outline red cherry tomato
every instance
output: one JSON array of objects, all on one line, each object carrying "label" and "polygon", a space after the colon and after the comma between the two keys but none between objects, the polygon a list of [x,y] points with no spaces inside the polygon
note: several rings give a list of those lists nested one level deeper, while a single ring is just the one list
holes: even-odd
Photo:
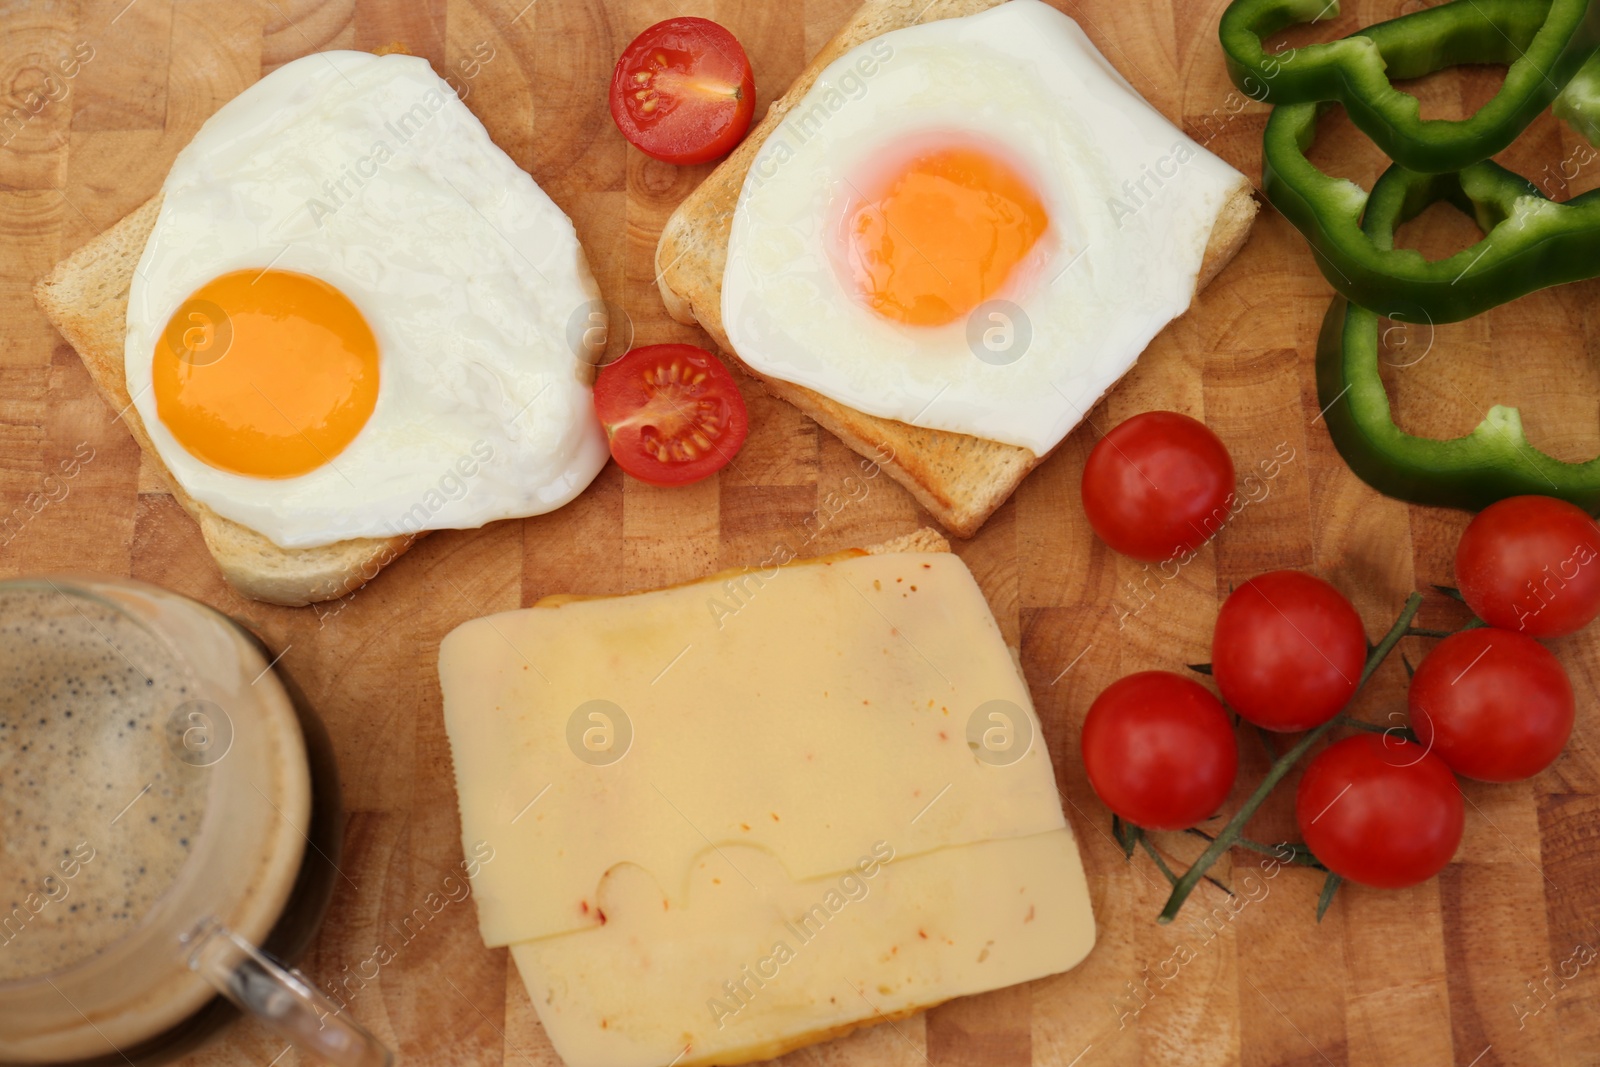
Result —
[{"label": "red cherry tomato", "polygon": [[1600,615],[1600,528],[1585,511],[1566,501],[1540,496],[1521,496],[1499,501],[1476,515],[1459,541],[1455,563],[1457,583],[1469,607],[1489,624],[1535,637],[1551,637],[1573,633]]},{"label": "red cherry tomato", "polygon": [[1464,807],[1458,786],[1448,766],[1421,746],[1394,735],[1367,733],[1341,740],[1318,754],[1306,768],[1296,795],[1296,819],[1306,845],[1330,870],[1351,881],[1379,888],[1400,888],[1423,882],[1446,867],[1459,845],[1464,822]]},{"label": "red cherry tomato", "polygon": [[601,370],[594,391],[595,410],[606,432],[613,458],[624,471],[645,482],[660,486],[684,485],[706,478],[728,464],[744,443],[748,432],[747,409],[733,377],[714,356],[702,349],[681,343],[636,348]]},{"label": "red cherry tomato", "polygon": [[1322,579],[1297,571],[1285,570],[1259,575],[1236,589],[1222,606],[1214,632],[1212,673],[1225,701],[1246,720],[1271,730],[1290,732],[1311,729],[1336,715],[1353,697],[1366,661],[1367,643],[1360,617],[1342,594]]},{"label": "red cherry tomato", "polygon": [[1082,499],[1088,520],[1097,535],[1114,550],[1132,558],[1150,562],[1165,561],[1193,551],[1213,537],[1229,517],[1235,482],[1234,464],[1221,440],[1201,422],[1176,412],[1154,411],[1137,415],[1116,426],[1095,445],[1087,461],[1082,478]]},{"label": "red cherry tomato", "polygon": [[1507,782],[1531,778],[1555,761],[1571,733],[1575,711],[1574,695],[1568,676],[1554,654],[1530,637],[1507,630],[1480,628],[1457,633],[1441,641],[1424,659],[1412,679],[1409,695],[1410,720],[1420,742],[1459,774],[1484,781]]},{"label": "red cherry tomato", "polygon": [[1081,738],[1086,773],[1097,795],[1119,816],[1144,829],[1183,830],[1214,815],[1231,790],[1238,767],[1237,746],[1229,717],[1216,697],[1196,682],[1170,672],[1152,671],[1130,675],[1108,686],[1094,702],[1086,717]]},{"label": "red cherry tomato", "polygon": [[755,106],[754,78],[749,60],[736,38],[719,24],[699,17],[675,17],[650,26],[625,49],[614,70],[610,92],[610,109],[616,125],[628,141],[651,157],[672,164],[695,164],[717,159],[731,151],[747,132]]}]

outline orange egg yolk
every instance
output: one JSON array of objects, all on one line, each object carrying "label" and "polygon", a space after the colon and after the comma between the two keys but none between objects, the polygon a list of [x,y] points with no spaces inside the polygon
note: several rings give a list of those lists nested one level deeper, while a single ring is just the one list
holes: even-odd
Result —
[{"label": "orange egg yolk", "polygon": [[229,272],[205,284],[180,306],[156,344],[153,366],[153,386],[159,418],[187,451],[214,468],[258,478],[289,478],[312,472],[335,459],[361,431],[375,408],[379,386],[379,354],[374,334],[355,305],[335,287],[304,274],[269,269]]},{"label": "orange egg yolk", "polygon": [[940,326],[962,318],[1001,290],[1047,229],[1050,218],[1033,187],[1007,162],[976,147],[952,147],[917,155],[876,189],[861,194],[845,216],[846,261],[858,294],[870,308],[889,319],[911,325]]}]

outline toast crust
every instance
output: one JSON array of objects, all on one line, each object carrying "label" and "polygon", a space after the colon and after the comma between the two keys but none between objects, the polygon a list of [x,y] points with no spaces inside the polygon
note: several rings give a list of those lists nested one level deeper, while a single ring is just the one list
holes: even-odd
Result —
[{"label": "toast crust", "polygon": [[[745,176],[765,140],[804,97],[824,69],[849,50],[880,35],[923,22],[967,16],[998,6],[997,0],[866,0],[836,36],[822,49],[737,148],[674,211],[663,230],[656,251],[657,284],[668,313],[678,322],[703,327],[724,354],[759,381],[768,393],[789,402],[863,456],[873,458],[949,531],[962,538],[971,537],[1043,458],[1025,448],[949,431],[924,428],[864,413],[807,388],[760,374],[743,361],[729,342],[721,316],[721,295],[728,241]],[[1196,293],[1210,283],[1246,242],[1258,207],[1246,182],[1218,213],[1197,279]]]},{"label": "toast crust", "polygon": [[158,194],[62,261],[32,288],[35,302],[78,353],[100,394],[153,463],[175,500],[199,525],[206,547],[216,561],[225,580],[242,595],[260,601],[294,607],[340,598],[358,589],[411,546],[419,535],[347,540],[311,549],[283,549],[256,531],[225,518],[188,494],[161,460],[128,393],[125,374],[126,314],[133,275],[159,214],[162,197]]}]

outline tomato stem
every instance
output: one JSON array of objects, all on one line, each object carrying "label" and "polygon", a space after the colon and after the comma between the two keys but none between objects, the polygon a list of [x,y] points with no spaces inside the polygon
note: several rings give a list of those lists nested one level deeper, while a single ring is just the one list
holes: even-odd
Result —
[{"label": "tomato stem", "polygon": [[1344,715],[1340,715],[1341,724],[1360,731],[1390,735],[1398,737],[1411,742],[1420,743],[1414,731],[1409,726],[1393,725],[1385,726],[1380,724],[1363,721]]},{"label": "tomato stem", "polygon": [[1326,879],[1317,905],[1316,916],[1318,922],[1320,922],[1331,904],[1335,894],[1343,882],[1342,877],[1330,871]]},{"label": "tomato stem", "polygon": [[[1274,856],[1284,863],[1325,870],[1325,867],[1304,844],[1285,842],[1274,844],[1266,844],[1240,835],[1235,840],[1235,845],[1263,854]],[[1197,828],[1191,828],[1186,832],[1200,837],[1209,842],[1215,840],[1215,836]],[[1286,849],[1290,854],[1288,858],[1283,857]]]},{"label": "tomato stem", "polygon": [[1160,871],[1166,878],[1170,885],[1177,885],[1178,877],[1146,837],[1141,833],[1138,838],[1138,843],[1150,856]]},{"label": "tomato stem", "polygon": [[[1158,921],[1164,925],[1172,922],[1199,881],[1223,854],[1240,841],[1243,829],[1266,799],[1292,768],[1327,733],[1346,719],[1341,713],[1306,734],[1298,742],[1275,761],[1257,788],[1201,855],[1176,882]],[[1395,623],[1368,655],[1350,703],[1354,701],[1377,669],[1405,635],[1422,604],[1422,594],[1412,592]],[[1325,890],[1325,895],[1331,900],[1331,890]]]},{"label": "tomato stem", "polygon": [[1125,859],[1131,859],[1132,853],[1137,841],[1143,832],[1141,828],[1123,820],[1113,813],[1112,831],[1116,841],[1123,850]]}]

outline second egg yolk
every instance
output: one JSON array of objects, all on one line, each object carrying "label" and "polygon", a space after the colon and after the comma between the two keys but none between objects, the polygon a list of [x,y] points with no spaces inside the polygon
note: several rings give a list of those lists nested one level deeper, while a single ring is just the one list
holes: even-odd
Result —
[{"label": "second egg yolk", "polygon": [[953,322],[997,295],[1049,227],[1049,217],[1034,188],[1009,163],[978,147],[963,146],[939,149],[917,155],[873,189],[859,190],[844,219],[847,270],[860,298],[879,315],[908,325],[938,326]]}]

